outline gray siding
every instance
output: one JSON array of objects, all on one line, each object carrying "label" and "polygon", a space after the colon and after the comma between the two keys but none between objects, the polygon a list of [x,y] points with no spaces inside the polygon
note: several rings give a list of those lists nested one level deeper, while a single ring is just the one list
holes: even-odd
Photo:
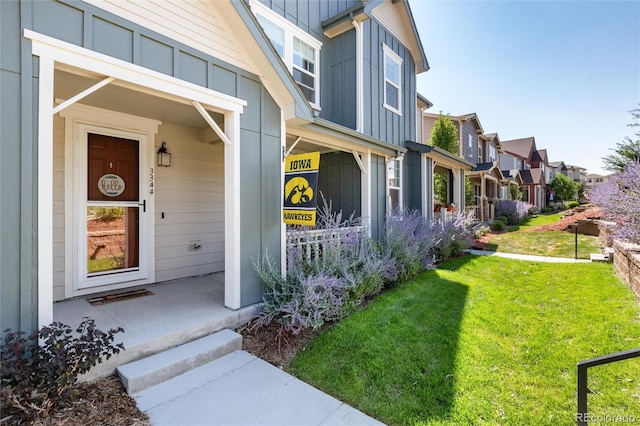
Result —
[{"label": "gray siding", "polygon": [[[35,255],[37,238],[36,179],[38,89],[37,84],[37,61],[31,56],[31,44],[21,36],[23,27],[151,69],[247,100],[248,105],[241,119],[241,151],[243,162],[241,167],[243,244],[241,250],[242,257],[249,260],[269,245],[275,258],[280,256],[280,218],[274,209],[280,198],[280,120],[279,109],[261,85],[258,77],[154,32],[82,2],[35,1],[13,2],[0,1],[2,52],[0,56],[1,114],[0,134],[3,152],[0,158],[0,200],[3,207],[0,216],[0,327],[28,330],[37,327],[37,264]],[[241,303],[245,305],[259,300],[261,293],[260,284],[251,265],[245,262],[243,266]],[[260,177],[262,187],[256,187],[254,179]]]},{"label": "gray siding", "polygon": [[[407,140],[413,141],[415,137],[416,119],[416,83],[415,64],[409,50],[404,46],[388,32],[375,19],[368,19],[364,24],[364,133],[371,136],[396,145],[401,145]],[[384,56],[382,48],[383,44],[387,45],[403,60],[402,67],[402,81],[401,116],[383,107],[384,97]]]},{"label": "gray siding", "polygon": [[321,154],[318,178],[318,189],[327,201],[331,201],[332,205],[333,211],[342,211],[343,217],[348,218],[353,212],[355,217],[361,217],[361,172],[352,154],[343,152],[332,152],[334,153]]},{"label": "gray siding", "polygon": [[[463,158],[475,164],[477,163],[478,151],[478,135],[475,130],[475,126],[469,121],[465,121],[462,125],[462,133],[461,142],[463,149]],[[471,135],[472,139],[472,146],[469,150],[468,135]]]},{"label": "gray siding", "polygon": [[370,171],[371,185],[371,235],[374,240],[379,241],[384,237],[384,230],[386,215],[386,206],[387,202],[386,187],[386,165],[384,157],[372,155]]},{"label": "gray siding", "polygon": [[321,108],[320,117],[352,129],[356,130],[356,45],[355,30],[351,30],[332,39],[327,39],[323,48],[323,57],[321,61]]},{"label": "gray siding", "polygon": [[421,166],[421,154],[415,151],[409,151],[405,154],[404,161],[404,203],[406,208],[411,209],[422,210],[422,196],[423,198],[421,177],[422,173]]}]

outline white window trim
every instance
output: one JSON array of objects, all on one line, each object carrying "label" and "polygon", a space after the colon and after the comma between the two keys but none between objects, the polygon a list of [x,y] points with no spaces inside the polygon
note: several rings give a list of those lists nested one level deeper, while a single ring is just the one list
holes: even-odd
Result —
[{"label": "white window trim", "polygon": [[[401,209],[403,205],[403,187],[402,183],[403,165],[403,159],[395,157],[387,160],[387,174],[386,178],[387,186],[388,211],[392,214],[394,206],[392,203],[391,190],[398,190],[398,205]],[[396,160],[398,165],[398,174],[399,186],[393,186],[389,184],[389,169]]]},{"label": "white window trim", "polygon": [[[401,116],[402,116],[402,75],[403,77],[402,69],[403,59],[390,48],[386,44],[382,44],[383,52],[383,72],[384,76],[383,81],[383,95],[384,99],[383,102],[383,106],[387,109]],[[386,72],[386,62],[388,58],[398,65],[400,69],[399,76],[400,81],[399,85],[387,79]],[[386,85],[387,81],[398,89],[398,109],[388,104],[386,100],[387,93],[386,92]]]},{"label": "white window trim", "polygon": [[293,38],[294,36],[306,43],[315,49],[315,71],[314,75],[316,80],[315,95],[316,93],[316,102],[308,101],[315,109],[320,110],[320,53],[322,46],[322,42],[313,37],[260,2],[255,0],[250,0],[250,7],[254,14],[261,16],[284,30],[285,34],[284,40],[285,48],[285,57],[282,58],[292,76],[293,74]]}]

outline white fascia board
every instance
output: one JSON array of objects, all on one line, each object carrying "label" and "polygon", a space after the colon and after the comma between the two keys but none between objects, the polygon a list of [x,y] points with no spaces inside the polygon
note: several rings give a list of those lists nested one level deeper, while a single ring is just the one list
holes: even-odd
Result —
[{"label": "white fascia board", "polygon": [[61,41],[30,30],[24,29],[24,36],[33,42],[32,53],[37,56],[51,58],[58,62],[117,79],[112,84],[124,82],[143,88],[149,89],[151,94],[157,95],[162,94],[168,95],[172,99],[185,103],[196,101],[218,112],[231,111],[241,113],[248,102],[201,86],[200,86],[127,62]]}]

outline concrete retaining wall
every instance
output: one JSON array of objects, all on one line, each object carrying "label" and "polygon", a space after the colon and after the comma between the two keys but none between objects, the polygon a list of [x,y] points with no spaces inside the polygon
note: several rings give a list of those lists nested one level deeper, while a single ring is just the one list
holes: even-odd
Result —
[{"label": "concrete retaining wall", "polygon": [[614,243],[614,266],[618,275],[634,292],[637,298],[640,299],[640,245],[635,245],[621,242],[616,240]]}]

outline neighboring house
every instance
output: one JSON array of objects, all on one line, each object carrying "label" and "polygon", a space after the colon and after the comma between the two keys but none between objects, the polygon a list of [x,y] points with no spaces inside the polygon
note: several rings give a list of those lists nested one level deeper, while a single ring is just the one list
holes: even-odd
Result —
[{"label": "neighboring house", "polygon": [[547,155],[545,149],[541,152],[537,150],[534,137],[523,138],[501,142],[505,153],[500,155],[500,166],[501,170],[519,170],[523,183],[524,200],[535,206],[538,211],[546,205],[546,177]]},{"label": "neighboring house", "polygon": [[[219,271],[225,271],[225,306],[235,309],[261,301],[262,287],[251,262],[267,250],[284,265],[286,229],[282,222],[283,154],[320,151],[319,188],[335,207],[360,216],[373,238],[379,238],[386,215],[393,203],[404,205],[405,180],[416,180],[411,169],[403,170],[403,155],[417,134],[416,74],[429,69],[407,1],[188,2],[168,0],[152,6],[132,0],[46,1],[0,2],[3,21],[1,76],[3,89],[1,138],[3,142],[0,177],[3,183],[0,252],[0,315],[1,327],[28,330],[51,322],[54,302],[80,296]],[[117,217],[118,229],[96,230],[91,225],[100,214]],[[119,233],[121,238],[97,243],[91,239]],[[171,154],[170,167],[163,167],[166,154]]]},{"label": "neighboring house", "polygon": [[502,186],[507,185],[510,180],[506,179],[501,170],[499,162],[499,155],[504,153],[499,137],[497,133],[481,134],[478,139],[478,158],[474,168],[469,172],[468,176],[474,189],[474,196],[476,212],[476,218],[483,222],[487,220],[492,220],[495,215],[495,205],[500,198],[508,199],[508,194],[501,191]]},{"label": "neighboring house", "polygon": [[548,166],[549,170],[549,182],[553,180],[554,179],[556,175],[562,174],[563,175],[568,176],[568,171],[567,167],[563,161],[559,161],[555,162],[549,162]]},{"label": "neighboring house", "polygon": [[579,166],[571,165],[567,165],[567,176],[573,179],[577,183],[582,184],[586,184],[587,180],[587,169]]},{"label": "neighboring house", "polygon": [[[480,164],[479,158],[483,157],[482,144],[479,137],[484,133],[482,126],[476,113],[471,113],[465,115],[455,116],[451,115],[447,115],[453,122],[457,128],[458,139],[460,143],[458,155],[465,160],[474,164]],[[424,130],[423,134],[424,140],[428,141],[430,136],[431,129],[440,115],[431,113],[423,113],[424,126]]]},{"label": "neighboring house", "polygon": [[587,174],[586,177],[585,190],[590,191],[599,186],[603,184],[608,182],[612,174],[606,175],[595,174]]}]

